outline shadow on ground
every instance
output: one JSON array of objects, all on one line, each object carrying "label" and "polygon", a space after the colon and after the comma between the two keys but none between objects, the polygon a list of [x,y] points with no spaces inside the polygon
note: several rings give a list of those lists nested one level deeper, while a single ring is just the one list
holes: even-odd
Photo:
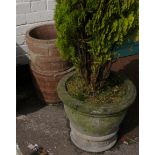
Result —
[{"label": "shadow on ground", "polygon": [[30,70],[29,65],[17,65],[16,72],[16,96],[17,112],[17,116],[19,115],[23,115],[34,112],[47,105],[44,103],[39,99],[32,81],[32,78]]}]

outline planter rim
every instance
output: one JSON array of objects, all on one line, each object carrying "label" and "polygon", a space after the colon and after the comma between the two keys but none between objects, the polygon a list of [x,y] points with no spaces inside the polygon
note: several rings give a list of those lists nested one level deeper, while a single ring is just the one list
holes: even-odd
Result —
[{"label": "planter rim", "polygon": [[136,97],[136,88],[132,81],[128,79],[125,80],[124,83],[125,84],[127,85],[127,91],[126,96],[125,94],[123,98],[122,96],[121,104],[115,104],[117,105],[111,104],[107,104],[100,106],[88,106],[88,104],[84,104],[84,102],[70,96],[66,89],[66,83],[72,76],[75,72],[76,71],[69,73],[64,76],[59,82],[57,88],[58,95],[62,102],[67,106],[85,115],[88,115],[96,117],[96,116],[101,117],[105,117],[105,115],[109,115],[108,117],[111,115],[113,115],[121,112],[126,110],[134,101]]},{"label": "planter rim", "polygon": [[35,29],[38,28],[46,26],[50,26],[50,25],[54,26],[56,24],[52,23],[47,23],[49,24],[41,24],[33,27],[29,29],[26,33],[26,35],[27,41],[32,40],[30,41],[35,41],[37,43],[49,43],[50,44],[56,41],[56,39],[39,39],[35,38],[30,35],[30,32]]}]

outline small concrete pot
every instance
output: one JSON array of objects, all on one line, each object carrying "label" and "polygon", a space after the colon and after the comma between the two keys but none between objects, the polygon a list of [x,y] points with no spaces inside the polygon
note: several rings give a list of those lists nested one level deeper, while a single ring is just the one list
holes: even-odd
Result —
[{"label": "small concrete pot", "polygon": [[70,136],[73,143],[79,148],[88,152],[101,152],[109,149],[114,146],[117,141],[117,133],[119,129],[119,126],[123,119],[127,111],[127,109],[134,101],[136,97],[136,89],[133,83],[128,79],[124,81],[124,83],[127,87],[127,91],[126,95],[122,98],[121,104],[112,105],[110,104],[99,106],[92,106],[88,104],[87,105],[85,104],[81,101],[74,98],[69,95],[66,89],[66,82],[72,77],[75,72],[71,72],[63,77],[58,84],[57,89],[58,94],[59,98],[63,101],[66,114],[70,121],[70,125],[71,129]]}]

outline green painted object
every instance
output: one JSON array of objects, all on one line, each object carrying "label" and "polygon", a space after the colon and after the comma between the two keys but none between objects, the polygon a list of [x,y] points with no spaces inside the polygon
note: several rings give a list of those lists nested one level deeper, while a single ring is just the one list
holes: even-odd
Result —
[{"label": "green painted object", "polygon": [[117,53],[118,52],[120,57],[122,57],[134,55],[139,53],[139,42],[135,42],[129,39],[118,49]]}]

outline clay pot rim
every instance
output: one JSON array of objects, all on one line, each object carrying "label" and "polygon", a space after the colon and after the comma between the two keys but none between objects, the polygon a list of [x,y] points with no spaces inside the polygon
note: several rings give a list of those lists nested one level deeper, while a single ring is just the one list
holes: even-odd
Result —
[{"label": "clay pot rim", "polygon": [[122,99],[121,104],[117,105],[111,105],[111,104],[100,106],[102,107],[95,106],[97,107],[89,107],[83,103],[83,101],[78,100],[69,95],[69,94],[66,89],[66,82],[72,77],[75,72],[71,72],[63,77],[59,82],[57,88],[58,95],[61,100],[65,105],[66,106],[70,107],[70,108],[75,110],[84,115],[88,115],[94,117],[109,117],[110,115],[113,116],[116,114],[116,115],[121,112],[126,111],[129,106],[133,103],[136,97],[137,93],[136,88],[132,81],[128,79],[127,78],[124,82],[124,84],[128,86],[128,91],[124,97]]},{"label": "clay pot rim", "polygon": [[26,33],[26,40],[29,41],[33,41],[37,43],[47,43],[45,44],[49,43],[49,44],[54,42],[57,40],[55,39],[46,39],[48,40],[42,39],[38,39],[31,36],[30,33],[31,31],[37,28],[51,25],[53,26],[56,24],[52,23],[48,23],[50,24],[41,24],[33,27],[29,29]]}]

